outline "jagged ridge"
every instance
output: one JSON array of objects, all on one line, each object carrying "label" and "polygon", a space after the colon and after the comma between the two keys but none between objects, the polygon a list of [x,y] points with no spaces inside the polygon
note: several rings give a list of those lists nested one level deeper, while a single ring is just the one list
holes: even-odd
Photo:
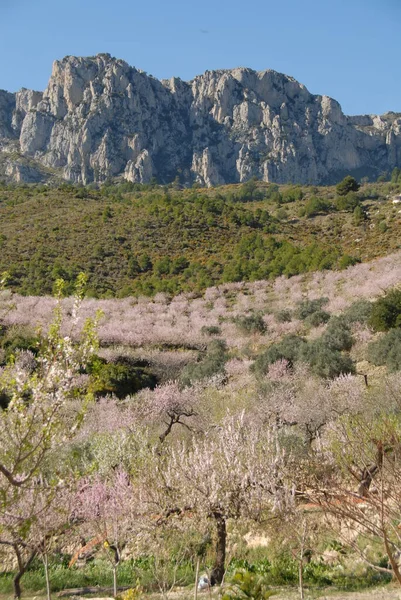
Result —
[{"label": "jagged ridge", "polygon": [[75,182],[89,183],[119,176],[134,182],[149,182],[153,176],[166,183],[179,175],[182,183],[189,184],[195,181],[207,186],[244,181],[255,175],[265,181],[311,183],[332,183],[346,173],[372,176],[401,164],[401,114],[391,113],[381,116],[345,117],[338,102],[326,96],[313,95],[295,79],[271,70],[257,72],[247,68],[207,72],[188,83],[176,78],[161,81],[107,54],[87,58],[67,57],[54,63],[48,86],[43,93],[24,89],[14,95],[0,90],[0,174],[14,181],[37,181],[57,176]]}]

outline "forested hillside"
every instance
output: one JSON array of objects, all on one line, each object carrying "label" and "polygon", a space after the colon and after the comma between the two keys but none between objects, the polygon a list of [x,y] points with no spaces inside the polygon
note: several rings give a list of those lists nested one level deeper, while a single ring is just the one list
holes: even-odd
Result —
[{"label": "forested hillside", "polygon": [[207,189],[180,189],[179,181],[170,186],[129,184],[105,185],[100,190],[68,185],[53,189],[38,185],[0,188],[0,270],[9,272],[8,286],[19,293],[40,295],[52,292],[55,280],[60,277],[71,283],[81,270],[89,275],[88,294],[98,297],[152,295],[161,291],[174,294],[184,291],[199,291],[222,282],[250,281],[323,269],[341,269],[357,262],[384,255],[398,248],[401,219],[397,204],[390,199],[401,190],[396,169],[391,182],[345,187],[280,186],[252,181],[245,184]]}]

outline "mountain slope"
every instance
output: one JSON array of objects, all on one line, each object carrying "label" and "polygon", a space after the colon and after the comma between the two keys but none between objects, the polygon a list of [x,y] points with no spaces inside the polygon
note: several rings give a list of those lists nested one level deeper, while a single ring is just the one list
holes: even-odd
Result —
[{"label": "mountain slope", "polygon": [[397,188],[396,184],[387,183],[364,186],[356,199],[360,215],[336,208],[335,189],[287,186],[249,182],[241,185],[197,190],[186,190],[125,184],[94,190],[65,185],[58,189],[41,186],[6,188],[0,191],[0,272],[9,271],[11,288],[21,293],[41,295],[51,292],[55,280],[60,276],[71,282],[81,270],[88,274],[91,293],[98,296],[142,294],[151,295],[160,291],[176,294],[182,291],[197,291],[226,282],[267,279],[283,274],[290,276],[307,271],[346,267],[354,259],[365,261],[398,250],[401,216],[397,209],[386,197],[391,188]]},{"label": "mountain slope", "polygon": [[311,183],[328,183],[336,181],[347,172],[374,176],[401,164],[401,116],[394,113],[378,116],[346,117],[336,101],[326,96],[313,95],[295,79],[271,70],[257,72],[246,68],[208,72],[187,83],[175,78],[162,82],[106,54],[88,58],[67,57],[54,63],[48,86],[43,93],[23,90],[15,94],[0,91],[0,175],[14,181],[37,181],[56,177],[86,184],[119,176],[133,182],[148,182],[154,177],[160,182],[172,181],[177,175],[185,185],[196,181],[207,186],[245,181],[254,175],[265,181]]}]

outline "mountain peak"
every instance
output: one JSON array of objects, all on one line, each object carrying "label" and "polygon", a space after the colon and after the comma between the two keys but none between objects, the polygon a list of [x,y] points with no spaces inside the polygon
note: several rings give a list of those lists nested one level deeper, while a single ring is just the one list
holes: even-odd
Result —
[{"label": "mountain peak", "polygon": [[338,102],[326,96],[312,95],[305,86],[291,77],[270,69],[258,71],[245,67],[207,71],[187,83],[176,77],[161,81],[106,53],[90,57],[67,56],[54,62],[48,85],[43,93],[23,89],[15,95],[0,91],[0,176],[22,180],[36,180],[54,176],[86,184],[92,181],[100,182],[111,177],[123,177],[131,181],[146,182],[155,177],[161,182],[172,181],[179,173],[182,183],[190,185],[194,181],[207,186],[244,181],[254,176],[267,181],[309,183],[335,182],[347,172],[374,176],[401,163],[401,121],[398,113],[388,113],[382,117],[345,117]]}]

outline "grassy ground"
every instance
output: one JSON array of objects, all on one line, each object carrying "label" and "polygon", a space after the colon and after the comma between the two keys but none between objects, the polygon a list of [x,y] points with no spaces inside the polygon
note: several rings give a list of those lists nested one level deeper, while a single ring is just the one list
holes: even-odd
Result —
[{"label": "grassy ground", "polygon": [[[401,591],[399,587],[391,585],[385,588],[374,588],[367,591],[357,592],[337,592],[330,589],[310,591],[305,589],[305,600],[401,600]],[[300,597],[298,589],[288,589],[277,590],[277,595],[273,596],[276,600],[298,600]],[[193,600],[194,596],[193,590],[176,590],[168,594],[169,600]],[[205,599],[211,598],[215,599],[219,597],[217,591],[210,594],[207,592],[198,592],[198,600]],[[24,595],[22,600],[45,600],[47,595],[40,593],[33,595]],[[111,600],[111,596],[95,596],[91,595],[82,597],[72,596],[75,600],[80,600],[80,598],[90,598],[93,600],[103,599],[101,600]],[[161,598],[160,594],[146,594],[143,600],[158,600]],[[11,600],[13,595],[5,594],[0,594],[0,600]],[[54,594],[53,598],[57,598],[57,594]]]}]

